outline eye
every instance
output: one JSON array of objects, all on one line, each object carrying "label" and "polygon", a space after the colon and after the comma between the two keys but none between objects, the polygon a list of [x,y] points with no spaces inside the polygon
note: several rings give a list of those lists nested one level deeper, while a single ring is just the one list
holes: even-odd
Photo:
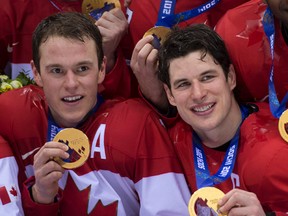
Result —
[{"label": "eye", "polygon": [[63,72],[63,70],[59,68],[52,68],[51,71],[52,73],[59,74]]},{"label": "eye", "polygon": [[88,70],[90,68],[86,66],[80,66],[77,70],[77,72],[84,72]]},{"label": "eye", "polygon": [[202,77],[201,80],[202,81],[204,81],[202,82],[213,80],[211,79],[215,78],[215,75],[206,75]]},{"label": "eye", "polygon": [[181,82],[176,85],[176,89],[179,88],[184,88],[191,85],[190,84],[190,83],[186,81],[182,82]]}]

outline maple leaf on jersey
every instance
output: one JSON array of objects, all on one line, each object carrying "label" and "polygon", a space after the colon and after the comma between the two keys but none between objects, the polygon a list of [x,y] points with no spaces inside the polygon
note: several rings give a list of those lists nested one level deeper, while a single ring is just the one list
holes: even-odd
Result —
[{"label": "maple leaf on jersey", "polygon": [[17,195],[17,191],[13,186],[10,191],[9,190],[10,194],[11,194],[16,197]]},{"label": "maple leaf on jersey", "polygon": [[91,212],[88,212],[88,205],[89,199],[94,195],[89,193],[91,193],[91,185],[86,188],[85,189],[80,191],[73,180],[70,175],[68,175],[66,187],[65,186],[66,190],[63,191],[63,198],[61,202],[61,214],[64,215],[82,215],[99,216],[103,215],[116,216],[117,214],[118,201],[116,201],[112,203],[105,206],[100,199]]}]

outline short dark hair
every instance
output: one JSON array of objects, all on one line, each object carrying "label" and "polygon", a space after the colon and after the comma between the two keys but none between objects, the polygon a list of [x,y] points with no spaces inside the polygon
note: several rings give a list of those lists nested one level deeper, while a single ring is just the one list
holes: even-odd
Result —
[{"label": "short dark hair", "polygon": [[98,28],[92,21],[83,14],[76,12],[60,12],[62,13],[57,13],[49,16],[41,21],[36,28],[33,34],[32,40],[33,60],[36,67],[40,73],[40,56],[39,49],[40,45],[46,41],[49,37],[53,36],[57,36],[64,37],[70,39],[75,39],[84,42],[85,37],[95,40],[95,46],[97,54],[98,60],[98,65],[100,69],[104,57],[102,43],[102,37]]},{"label": "short dark hair", "polygon": [[170,79],[169,72],[170,62],[174,59],[185,56],[192,52],[197,51],[202,51],[201,61],[208,53],[213,57],[216,64],[220,64],[225,74],[226,78],[228,74],[231,61],[227,50],[225,45],[223,41],[217,33],[211,28],[204,24],[196,24],[183,28],[173,28],[171,32],[168,34],[166,39],[163,44],[160,48],[158,55],[159,59],[159,65],[158,78],[164,83],[171,89]]}]

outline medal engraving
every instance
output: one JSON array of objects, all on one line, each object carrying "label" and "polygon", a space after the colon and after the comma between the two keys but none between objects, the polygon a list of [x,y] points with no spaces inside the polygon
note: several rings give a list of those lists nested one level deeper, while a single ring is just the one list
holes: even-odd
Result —
[{"label": "medal engraving", "polygon": [[143,37],[145,37],[149,35],[152,35],[154,37],[154,41],[153,39],[152,44],[155,49],[159,49],[160,47],[163,43],[164,42],[167,35],[171,30],[170,29],[170,28],[165,27],[161,26],[157,26],[159,27],[154,27],[150,29],[145,33]]},{"label": "medal engraving", "polygon": [[84,0],[82,3],[82,14],[83,12],[86,16],[95,20],[97,20],[102,16],[105,11],[109,11],[113,9],[114,8],[121,8],[121,6],[119,0]]},{"label": "medal engraving", "polygon": [[220,190],[216,188],[212,187],[204,187],[200,189],[199,189],[193,193],[190,199],[188,206],[188,208],[190,216],[208,216],[206,215],[213,216],[222,216],[224,215],[217,213],[218,207],[218,200],[222,198],[225,194]]},{"label": "medal engraving", "polygon": [[88,137],[81,131],[77,129],[73,128],[62,129],[54,138],[53,141],[59,142],[65,144],[69,147],[67,153],[69,153],[69,158],[65,159],[57,158],[53,159],[58,162],[63,168],[68,169],[73,169],[79,167],[84,164],[84,162],[88,159],[90,152],[90,146]]}]

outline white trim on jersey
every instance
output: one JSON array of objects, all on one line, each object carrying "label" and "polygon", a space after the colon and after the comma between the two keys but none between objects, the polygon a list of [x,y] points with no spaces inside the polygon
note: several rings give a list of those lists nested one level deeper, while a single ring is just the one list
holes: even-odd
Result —
[{"label": "white trim on jersey", "polygon": [[0,215],[18,216],[23,215],[24,215],[22,207],[21,196],[19,187],[18,182],[18,166],[14,157],[10,156],[11,157],[0,158]]}]

